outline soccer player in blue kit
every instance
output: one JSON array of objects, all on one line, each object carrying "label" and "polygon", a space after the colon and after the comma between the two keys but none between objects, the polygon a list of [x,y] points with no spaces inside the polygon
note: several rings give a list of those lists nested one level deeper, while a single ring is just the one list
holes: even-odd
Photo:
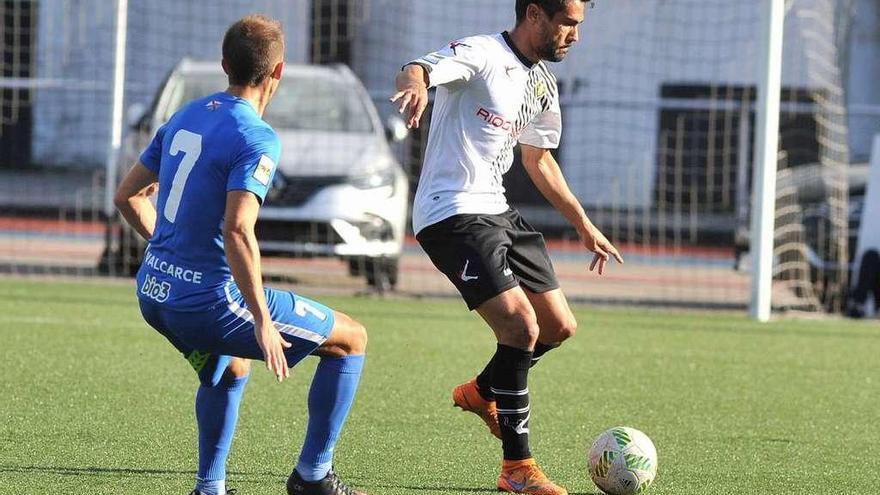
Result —
[{"label": "soccer player in blue kit", "polygon": [[[284,41],[280,22],[253,14],[230,26],[222,42],[223,68],[228,76],[229,89],[188,103],[158,130],[154,139],[118,187],[114,203],[129,224],[149,242],[137,278],[137,293],[143,318],[181,352],[194,368],[200,381],[195,404],[199,435],[199,464],[195,489],[190,495],[217,495],[235,492],[225,487],[226,463],[237,421],[239,406],[249,374],[249,359],[262,359],[279,381],[289,376],[289,368],[311,353],[320,357],[308,398],[309,418],[305,441],[298,462],[286,483],[289,495],[363,495],[345,485],[332,469],[333,450],[354,399],[364,363],[367,338],[365,327],[349,317],[291,292],[262,287],[259,249],[254,232],[258,211],[270,185],[281,152],[279,137],[260,117],[282,80]],[[159,189],[156,207],[148,197],[158,181]]]}]

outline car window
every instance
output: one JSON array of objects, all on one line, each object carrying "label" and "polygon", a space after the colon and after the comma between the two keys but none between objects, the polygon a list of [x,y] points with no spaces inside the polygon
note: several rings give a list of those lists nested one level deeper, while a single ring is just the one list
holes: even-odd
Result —
[{"label": "car window", "polygon": [[213,76],[209,75],[193,76],[185,76],[185,97],[183,101],[187,102],[210,95],[217,92],[225,90],[228,86],[226,78],[223,74]]},{"label": "car window", "polygon": [[164,111],[160,117],[161,122],[167,122],[182,105],[185,101],[186,91],[184,91],[184,84],[176,78],[173,78],[169,81],[170,89],[167,100],[164,102],[166,105]]},{"label": "car window", "polygon": [[283,81],[266,111],[265,120],[277,128],[282,128],[337,132],[371,132],[373,128],[365,107],[354,88],[344,83],[324,78],[291,78]]},{"label": "car window", "polygon": [[[375,130],[366,106],[358,91],[351,85],[325,77],[286,75],[266,111],[263,118],[277,130],[285,129],[314,131],[368,133]],[[185,84],[186,88],[185,95],[178,104],[200,98],[225,89],[227,85],[224,76],[203,76],[198,78],[188,78]]]}]

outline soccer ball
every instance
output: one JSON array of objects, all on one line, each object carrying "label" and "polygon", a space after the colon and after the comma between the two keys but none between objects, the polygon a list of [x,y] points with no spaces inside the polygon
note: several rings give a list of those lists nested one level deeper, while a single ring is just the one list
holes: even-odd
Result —
[{"label": "soccer ball", "polygon": [[589,472],[594,483],[604,492],[610,495],[630,495],[645,491],[650,487],[656,475],[657,465],[657,454],[652,441],[641,431],[627,427],[614,427],[602,433],[595,441],[589,450]]}]

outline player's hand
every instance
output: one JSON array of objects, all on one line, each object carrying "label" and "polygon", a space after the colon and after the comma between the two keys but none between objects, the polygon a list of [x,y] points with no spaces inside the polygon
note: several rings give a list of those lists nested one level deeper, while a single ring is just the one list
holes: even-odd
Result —
[{"label": "player's hand", "polygon": [[291,347],[291,343],[283,339],[273,322],[269,321],[255,326],[255,333],[256,339],[263,353],[265,362],[267,369],[273,373],[279,382],[289,377],[289,371],[284,350]]},{"label": "player's hand", "polygon": [[617,250],[599,230],[594,225],[589,225],[587,229],[579,233],[581,238],[582,243],[587,249],[595,254],[589,268],[591,272],[598,267],[598,271],[599,275],[603,275],[606,264],[612,256],[620,263],[623,264],[624,260]]},{"label": "player's hand", "polygon": [[415,81],[410,81],[402,86],[398,86],[399,91],[390,98],[391,103],[397,102],[399,113],[403,114],[408,111],[406,118],[407,128],[418,128],[421,117],[428,103],[428,91],[426,86],[423,82]]}]

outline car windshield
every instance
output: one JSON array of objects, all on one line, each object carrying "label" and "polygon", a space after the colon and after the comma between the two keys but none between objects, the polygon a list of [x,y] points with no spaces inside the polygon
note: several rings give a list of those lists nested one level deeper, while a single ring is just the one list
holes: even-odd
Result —
[{"label": "car windshield", "polygon": [[[264,115],[264,120],[278,130],[286,129],[311,131],[369,133],[375,130],[364,102],[355,88],[346,83],[323,76],[286,74]],[[226,89],[227,85],[224,76],[200,76],[186,79],[183,103]]]}]

